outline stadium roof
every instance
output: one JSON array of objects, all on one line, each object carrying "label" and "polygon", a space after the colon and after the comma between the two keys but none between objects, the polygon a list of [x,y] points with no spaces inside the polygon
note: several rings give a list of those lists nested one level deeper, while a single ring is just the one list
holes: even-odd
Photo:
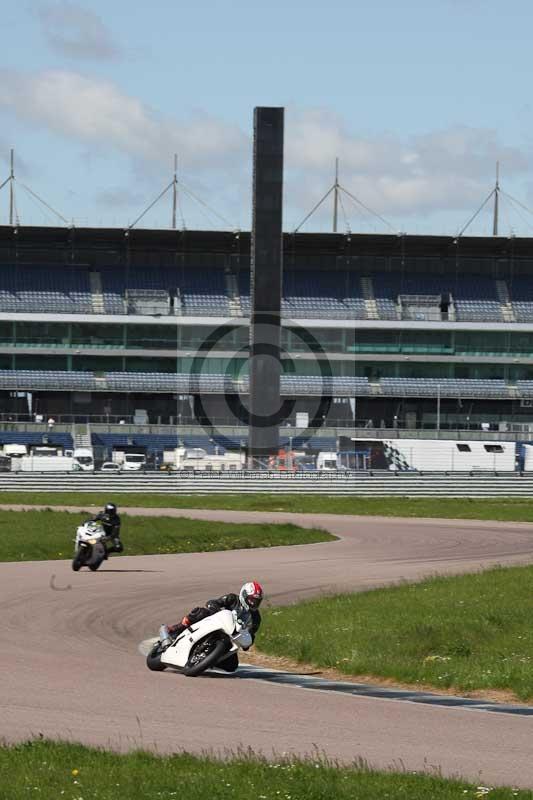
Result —
[{"label": "stadium roof", "polygon": [[[10,249],[14,246],[30,251],[42,248],[48,252],[68,247],[101,250],[122,250],[126,247],[135,250],[194,252],[248,253],[250,249],[250,231],[218,231],[154,229],[94,228],[14,226],[0,226],[0,249]],[[394,234],[284,233],[284,253],[347,256],[353,255],[450,257],[460,252],[461,256],[502,258],[517,257],[533,257],[533,238],[498,236],[487,237],[463,236],[459,238],[451,236]]]}]

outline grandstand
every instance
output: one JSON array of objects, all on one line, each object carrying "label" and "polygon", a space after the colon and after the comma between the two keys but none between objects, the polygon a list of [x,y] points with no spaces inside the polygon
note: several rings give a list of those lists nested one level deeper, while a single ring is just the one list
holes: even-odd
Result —
[{"label": "grandstand", "polygon": [[[246,419],[235,411],[236,398],[246,399],[248,388],[247,348],[250,307],[250,234],[239,232],[39,228],[0,227],[0,411],[4,420],[35,413],[65,420],[133,421],[136,410],[146,411],[148,423],[178,427],[171,442],[180,441],[179,426],[200,424],[212,431],[223,424],[242,427],[238,447],[246,440]],[[520,238],[443,237],[394,235],[284,234],[282,397],[293,402],[286,423],[294,426],[297,412],[308,412],[316,427],[354,427],[358,424],[420,428],[477,426],[486,421],[493,426],[533,421],[533,240]],[[200,442],[212,444],[200,426]]]}]

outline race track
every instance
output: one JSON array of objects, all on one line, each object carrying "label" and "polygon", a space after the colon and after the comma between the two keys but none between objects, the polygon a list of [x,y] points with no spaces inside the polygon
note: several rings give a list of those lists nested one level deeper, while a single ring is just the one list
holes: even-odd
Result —
[{"label": "race track", "polygon": [[[262,581],[271,603],[285,603],[322,592],[359,589],[438,573],[456,573],[496,564],[533,562],[533,526],[525,524],[345,517],[340,516],[130,508],[126,512],[230,521],[290,521],[305,526],[321,526],[342,537],[338,542],[282,548],[183,555],[123,557],[109,560],[98,573],[73,573],[67,561],[0,564],[0,606],[3,614],[0,630],[0,737],[12,742],[37,734],[124,749],[140,746],[167,753],[180,750],[225,752],[243,746],[265,753],[310,754],[317,751],[347,762],[362,757],[375,766],[421,770],[440,769],[444,775],[461,775],[486,785],[505,784],[533,788],[533,718],[458,708],[440,708],[395,700],[348,696],[215,673],[191,680],[172,672],[150,673],[138,651],[140,641],[157,633],[158,626],[212,596],[236,589],[248,578]],[[122,523],[127,547],[127,515]]]}]

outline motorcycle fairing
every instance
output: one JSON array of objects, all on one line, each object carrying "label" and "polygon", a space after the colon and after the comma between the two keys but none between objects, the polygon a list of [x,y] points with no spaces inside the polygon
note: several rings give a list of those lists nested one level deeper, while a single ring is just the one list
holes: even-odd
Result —
[{"label": "motorcycle fairing", "polygon": [[[183,667],[187,664],[191,650],[194,644],[208,635],[216,631],[221,631],[230,637],[234,634],[236,626],[236,613],[229,610],[223,609],[186,629],[171,646],[167,648],[161,656],[161,663],[171,666]],[[238,649],[233,643],[228,653]]]}]

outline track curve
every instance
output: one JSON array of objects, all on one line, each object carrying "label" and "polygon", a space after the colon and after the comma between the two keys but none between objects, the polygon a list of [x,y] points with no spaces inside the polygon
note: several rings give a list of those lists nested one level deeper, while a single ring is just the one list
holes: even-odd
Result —
[{"label": "track curve", "polygon": [[137,651],[139,641],[155,634],[158,626],[212,596],[239,586],[245,579],[258,578],[265,586],[270,602],[285,603],[322,592],[359,589],[440,573],[457,573],[497,564],[516,564],[533,562],[533,525],[521,523],[400,519],[278,513],[129,508],[123,525],[127,547],[127,514],[159,515],[239,522],[294,522],[305,527],[320,526],[339,536],[339,542],[216,553],[111,558],[98,573],[72,572],[68,561],[0,563],[0,604],[3,612],[0,633],[0,737],[12,742],[38,734],[127,750],[141,745],[165,753],[179,750],[224,752],[242,745],[269,755],[283,752],[304,755],[319,751],[346,762],[361,757],[378,767],[397,766],[422,771],[438,767],[444,775],[460,775],[486,783],[533,787],[533,719],[468,710],[432,707],[365,697],[345,697],[312,690],[215,675],[190,680],[171,672],[149,673]]}]

